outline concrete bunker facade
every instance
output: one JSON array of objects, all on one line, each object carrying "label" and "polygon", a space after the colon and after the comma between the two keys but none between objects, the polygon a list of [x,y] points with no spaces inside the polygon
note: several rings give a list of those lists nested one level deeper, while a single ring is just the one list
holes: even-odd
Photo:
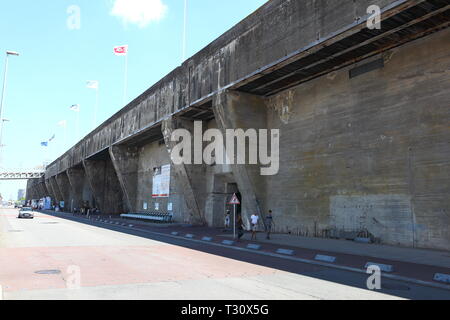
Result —
[{"label": "concrete bunker facade", "polygon": [[[242,200],[241,211],[245,221],[254,211],[264,215],[271,208],[275,213],[276,231],[316,237],[346,237],[354,235],[370,236],[386,244],[425,248],[448,249],[450,244],[450,133],[449,129],[450,117],[450,1],[335,0],[305,1],[272,0],[184,63],[121,110],[47,167],[45,178],[28,182],[27,195],[29,199],[50,196],[57,202],[64,201],[67,209],[78,208],[86,201],[108,214],[148,212],[170,212],[178,222],[222,226],[228,199],[237,192]],[[180,127],[193,132],[194,121],[202,121],[203,129],[280,129],[280,169],[277,175],[261,177],[259,165],[173,165],[169,151],[174,147],[169,134]],[[382,9],[381,30],[367,29],[367,8],[374,3]],[[155,182],[163,169],[169,182],[167,194],[155,198]]]}]

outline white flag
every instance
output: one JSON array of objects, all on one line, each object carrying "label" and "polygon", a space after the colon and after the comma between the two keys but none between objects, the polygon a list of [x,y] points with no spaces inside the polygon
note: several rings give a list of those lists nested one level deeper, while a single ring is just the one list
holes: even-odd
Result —
[{"label": "white flag", "polygon": [[87,81],[87,88],[94,89],[98,89],[99,87],[99,82],[96,80],[91,80]]},{"label": "white flag", "polygon": [[81,111],[80,110],[80,109],[79,105],[75,104],[76,105],[72,105],[70,108],[70,110],[77,112]]}]

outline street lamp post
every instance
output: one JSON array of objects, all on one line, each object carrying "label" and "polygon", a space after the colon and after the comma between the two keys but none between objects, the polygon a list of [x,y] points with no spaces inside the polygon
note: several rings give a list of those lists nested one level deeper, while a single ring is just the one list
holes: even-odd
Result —
[{"label": "street lamp post", "polygon": [[2,95],[0,102],[0,165],[2,165],[2,157],[3,153],[2,150],[3,146],[2,142],[3,130],[3,117],[4,103],[6,91],[7,78],[8,66],[8,58],[10,55],[15,56],[19,56],[19,53],[12,51],[6,51],[5,67],[3,84]]}]

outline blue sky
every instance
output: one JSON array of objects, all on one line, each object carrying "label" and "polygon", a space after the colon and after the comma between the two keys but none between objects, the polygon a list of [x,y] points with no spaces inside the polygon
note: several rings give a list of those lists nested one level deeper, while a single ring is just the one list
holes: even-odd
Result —
[{"label": "blue sky", "polygon": [[[2,84],[4,65],[4,54],[7,49],[19,52],[20,57],[9,57],[9,69],[3,117],[11,121],[5,123],[3,134],[3,168],[30,168],[55,159],[93,129],[93,118],[95,102],[95,90],[86,88],[86,80],[99,80],[99,96],[98,125],[122,108],[125,58],[113,55],[113,46],[129,44],[128,63],[128,86],[127,103],[133,99],[180,64],[182,59],[184,0],[17,0],[1,2],[0,7],[0,67]],[[266,2],[265,0],[188,0],[187,21],[186,56],[190,57]],[[17,198],[17,189],[25,187],[25,181],[9,182],[2,181],[0,185],[0,191],[3,196]],[[79,137],[76,128],[76,113],[68,108],[74,104],[80,105],[79,122]],[[49,140],[55,133],[55,138],[46,149],[40,146],[41,142]],[[76,11],[70,10],[71,6],[79,11],[79,29],[71,27],[78,21]],[[57,124],[63,120],[67,121],[66,135],[64,128]]]}]

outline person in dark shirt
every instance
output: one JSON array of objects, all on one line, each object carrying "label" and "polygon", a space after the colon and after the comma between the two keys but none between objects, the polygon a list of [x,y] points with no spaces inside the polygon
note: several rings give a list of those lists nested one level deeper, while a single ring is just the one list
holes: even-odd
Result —
[{"label": "person in dark shirt", "polygon": [[244,234],[244,228],[243,221],[241,215],[238,215],[236,221],[236,228],[238,233],[237,236],[238,236],[237,241],[238,241],[238,243]]},{"label": "person in dark shirt", "polygon": [[273,219],[272,210],[269,210],[269,212],[267,216],[265,218],[265,222],[267,237],[267,239],[270,239],[270,236],[272,231],[273,223]]}]

